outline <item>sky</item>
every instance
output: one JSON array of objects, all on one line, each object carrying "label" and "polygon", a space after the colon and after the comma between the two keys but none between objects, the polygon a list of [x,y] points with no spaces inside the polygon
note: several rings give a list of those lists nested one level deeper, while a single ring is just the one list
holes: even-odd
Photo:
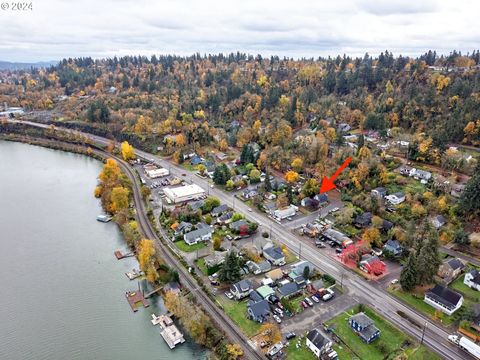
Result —
[{"label": "sky", "polygon": [[466,53],[480,48],[480,29],[478,17],[480,13],[480,0],[304,0],[196,0],[31,0],[33,10],[18,11],[0,9],[0,60],[28,62],[58,60],[67,57],[89,56],[99,58],[123,55],[136,55],[169,54],[188,55],[198,52],[202,54],[239,51],[251,54],[276,55],[296,58],[340,55],[363,56],[366,52],[375,56],[386,49],[397,55],[420,55],[431,49],[445,55],[455,49]]}]

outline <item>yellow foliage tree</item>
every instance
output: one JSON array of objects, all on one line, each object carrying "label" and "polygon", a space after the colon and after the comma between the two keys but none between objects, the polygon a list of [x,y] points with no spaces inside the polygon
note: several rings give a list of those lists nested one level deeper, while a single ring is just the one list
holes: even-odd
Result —
[{"label": "yellow foliage tree", "polygon": [[290,170],[285,174],[285,180],[289,183],[293,183],[299,180],[299,174],[297,172]]},{"label": "yellow foliage tree", "polygon": [[129,191],[126,187],[118,186],[113,188],[110,197],[110,211],[115,214],[116,213],[122,210],[124,210],[128,208],[129,202]]},{"label": "yellow foliage tree", "polygon": [[298,171],[302,170],[303,165],[303,161],[302,159],[297,157],[292,161],[291,165],[294,170],[298,172]]},{"label": "yellow foliage tree", "polygon": [[182,134],[178,134],[177,136],[176,134],[175,141],[176,145],[182,147],[186,145],[186,140],[184,135]]},{"label": "yellow foliage tree", "polygon": [[372,155],[372,154],[369,148],[365,146],[362,146],[359,150],[358,156],[361,160],[365,159],[369,159]]},{"label": "yellow foliage tree", "polygon": [[230,359],[235,360],[240,358],[243,357],[244,352],[239,344],[227,344],[226,346],[227,352],[229,355]]},{"label": "yellow foliage tree", "polygon": [[126,141],[125,141],[121,143],[121,148],[122,158],[127,161],[133,159],[135,159],[135,154],[133,146],[132,146]]},{"label": "yellow foliage tree", "polygon": [[371,227],[366,229],[363,235],[363,240],[367,243],[371,245],[377,243],[380,239],[381,234],[378,228]]},{"label": "yellow foliage tree", "polygon": [[158,278],[158,274],[154,265],[155,260],[154,256],[156,251],[155,250],[154,241],[149,239],[142,239],[139,244],[138,257],[139,264],[141,270],[145,272],[147,279],[151,282],[155,282]]}]

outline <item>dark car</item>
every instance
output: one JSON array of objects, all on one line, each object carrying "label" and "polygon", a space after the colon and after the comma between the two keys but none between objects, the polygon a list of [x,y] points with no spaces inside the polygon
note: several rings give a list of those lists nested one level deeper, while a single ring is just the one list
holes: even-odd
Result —
[{"label": "dark car", "polygon": [[285,340],[289,340],[292,339],[296,337],[296,334],[294,332],[291,332],[287,333],[285,337],[287,339]]}]

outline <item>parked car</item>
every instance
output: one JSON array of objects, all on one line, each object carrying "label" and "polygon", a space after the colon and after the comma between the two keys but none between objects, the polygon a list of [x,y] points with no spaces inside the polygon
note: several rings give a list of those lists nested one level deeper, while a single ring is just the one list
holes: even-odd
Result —
[{"label": "parked car", "polygon": [[315,244],[317,245],[316,246],[319,248],[326,248],[325,244],[324,244],[320,242]]},{"label": "parked car", "polygon": [[233,237],[232,236],[227,234],[225,237],[227,240],[232,241],[233,239]]},{"label": "parked car", "polygon": [[280,303],[282,302],[278,302],[277,305],[279,309],[283,311],[284,310],[284,306]]},{"label": "parked car", "polygon": [[335,250],[337,254],[341,254],[343,251],[343,249],[342,248],[338,248],[338,246]]},{"label": "parked car", "polygon": [[279,324],[282,322],[279,316],[277,315],[273,315],[274,320]]},{"label": "parked car", "polygon": [[274,308],[274,311],[278,316],[283,317],[284,315],[282,310],[278,308]]},{"label": "parked car", "polygon": [[339,208],[337,207],[335,207],[331,209],[330,212],[331,213],[339,211]]},{"label": "parked car", "polygon": [[285,335],[286,340],[290,340],[296,337],[296,334],[294,332],[290,332],[286,334],[286,337]]},{"label": "parked car", "polygon": [[334,293],[330,292],[326,293],[328,294],[323,295],[322,300],[325,302],[330,300],[334,297]]},{"label": "parked car", "polygon": [[233,299],[234,297],[232,293],[228,291],[226,293],[225,291],[225,296],[229,299]]},{"label": "parked car", "polygon": [[307,297],[303,300],[311,307],[314,305],[314,304],[310,298]]},{"label": "parked car", "polygon": [[305,309],[309,307],[305,301],[301,301],[300,303],[303,308]]},{"label": "parked car", "polygon": [[391,282],[392,285],[396,284],[400,281],[397,279],[393,279]]},{"label": "parked car", "polygon": [[320,301],[320,300],[316,295],[312,295],[311,298],[314,302],[319,303]]}]

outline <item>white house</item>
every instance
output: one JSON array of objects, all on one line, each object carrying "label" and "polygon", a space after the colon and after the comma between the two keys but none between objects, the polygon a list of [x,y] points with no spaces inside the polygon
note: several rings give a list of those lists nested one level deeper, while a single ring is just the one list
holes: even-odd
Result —
[{"label": "white house", "polygon": [[396,192],[398,193],[391,194],[386,196],[385,199],[389,201],[391,204],[396,205],[403,203],[405,200],[405,194],[402,192]]},{"label": "white house", "polygon": [[314,353],[317,358],[320,358],[321,354],[328,352],[332,345],[332,343],[329,339],[322,335],[322,334],[319,330],[315,328],[309,332],[306,338],[306,346]]},{"label": "white house", "polygon": [[276,219],[281,220],[295,215],[298,210],[298,207],[294,205],[290,205],[290,206],[283,209],[278,209],[273,212],[273,215]]},{"label": "white house", "polygon": [[449,288],[436,284],[432,289],[425,293],[424,302],[450,316],[462,306],[463,302],[463,296],[456,292],[449,289]]},{"label": "white house", "polygon": [[208,241],[212,239],[213,230],[210,226],[202,228],[184,234],[184,241],[189,245],[197,244],[198,242],[203,241]]},{"label": "white house", "polygon": [[475,290],[480,291],[480,273],[478,270],[474,269],[465,274],[464,280],[464,284]]}]

